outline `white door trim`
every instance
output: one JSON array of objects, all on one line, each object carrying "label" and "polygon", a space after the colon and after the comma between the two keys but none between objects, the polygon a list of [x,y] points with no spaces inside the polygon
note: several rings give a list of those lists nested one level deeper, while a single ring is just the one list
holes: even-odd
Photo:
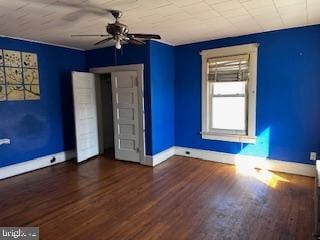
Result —
[{"label": "white door trim", "polygon": [[[138,103],[139,123],[139,134],[140,156],[140,163],[144,165],[146,153],[145,152],[145,124],[144,103],[144,80],[143,76],[144,70],[144,65],[142,64],[133,64],[131,65],[127,65],[111,66],[105,67],[91,68],[90,67],[89,72],[97,74],[104,74],[119,71],[136,71],[138,75]],[[98,106],[98,110],[100,108],[99,104],[102,104],[98,102],[100,101],[97,102]]]}]

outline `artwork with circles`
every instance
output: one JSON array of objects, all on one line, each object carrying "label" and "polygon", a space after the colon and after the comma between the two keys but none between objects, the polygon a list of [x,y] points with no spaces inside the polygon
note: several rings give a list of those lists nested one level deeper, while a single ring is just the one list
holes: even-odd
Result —
[{"label": "artwork with circles", "polygon": [[37,54],[33,53],[16,51],[10,50],[0,49],[0,101],[6,101],[29,100],[40,100],[40,85],[38,67],[38,63]]}]

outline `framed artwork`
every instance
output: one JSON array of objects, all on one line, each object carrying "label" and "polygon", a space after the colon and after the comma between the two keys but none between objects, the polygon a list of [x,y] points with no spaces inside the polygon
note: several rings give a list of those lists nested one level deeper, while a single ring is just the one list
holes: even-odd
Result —
[{"label": "framed artwork", "polygon": [[0,67],[3,66],[3,58],[4,60],[3,56],[3,52],[4,51],[0,50]]},{"label": "framed artwork", "polygon": [[30,100],[40,100],[40,83],[38,69],[38,61],[37,54],[33,53],[16,51],[10,50],[0,49],[0,101],[7,101]]},{"label": "framed artwork", "polygon": [[22,52],[22,61],[23,67],[27,68],[31,68],[36,69],[38,68],[38,64],[37,55],[33,53]]},{"label": "framed artwork", "polygon": [[21,67],[21,53],[18,51],[7,50],[3,50],[4,62],[4,66],[9,67]]},{"label": "framed artwork", "polygon": [[4,67],[0,66],[0,82],[1,86],[3,84],[5,84],[5,76],[4,73],[5,75],[4,71]]},{"label": "framed artwork", "polygon": [[11,85],[21,85],[23,84],[22,69],[20,68],[16,68],[6,67],[5,70],[5,74],[6,84]]},{"label": "framed artwork", "polygon": [[7,100],[24,100],[24,89],[23,85],[7,85]]},{"label": "framed artwork", "polygon": [[0,85],[0,101],[5,101],[6,99],[6,89],[5,85]]}]

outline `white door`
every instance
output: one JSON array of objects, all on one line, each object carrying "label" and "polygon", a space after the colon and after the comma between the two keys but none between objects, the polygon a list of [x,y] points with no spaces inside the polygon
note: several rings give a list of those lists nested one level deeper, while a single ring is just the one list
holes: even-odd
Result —
[{"label": "white door", "polygon": [[98,131],[97,116],[96,93],[95,84],[95,75],[91,73],[77,72],[72,72],[73,93],[74,101],[75,122],[76,130],[77,161],[80,162],[99,154],[99,150]]},{"label": "white door", "polygon": [[138,76],[136,71],[121,71],[117,72],[111,72],[112,86],[113,107],[114,123],[114,132],[115,154],[116,159],[136,162],[140,162],[139,143],[139,121],[138,116]]}]

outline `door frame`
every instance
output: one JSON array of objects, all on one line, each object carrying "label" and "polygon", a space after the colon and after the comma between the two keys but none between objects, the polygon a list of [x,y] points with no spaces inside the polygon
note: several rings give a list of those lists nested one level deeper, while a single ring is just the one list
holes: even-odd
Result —
[{"label": "door frame", "polygon": [[[125,65],[111,66],[92,68],[89,69],[89,72],[96,74],[104,74],[121,71],[136,71],[138,78],[138,103],[139,125],[139,140],[140,164],[144,164],[146,155],[145,152],[145,125],[144,102],[144,79],[143,75],[144,71],[144,64],[133,64],[129,65]],[[101,93],[100,81],[97,81],[96,86],[99,93],[97,95],[98,99],[97,104],[97,109],[101,109],[102,105],[100,91]],[[102,151],[101,147],[103,142],[103,138],[102,134],[99,134],[99,145],[100,151]],[[99,130],[102,129],[101,119],[98,120],[98,126]],[[98,113],[98,118],[100,118],[101,113]]]}]

